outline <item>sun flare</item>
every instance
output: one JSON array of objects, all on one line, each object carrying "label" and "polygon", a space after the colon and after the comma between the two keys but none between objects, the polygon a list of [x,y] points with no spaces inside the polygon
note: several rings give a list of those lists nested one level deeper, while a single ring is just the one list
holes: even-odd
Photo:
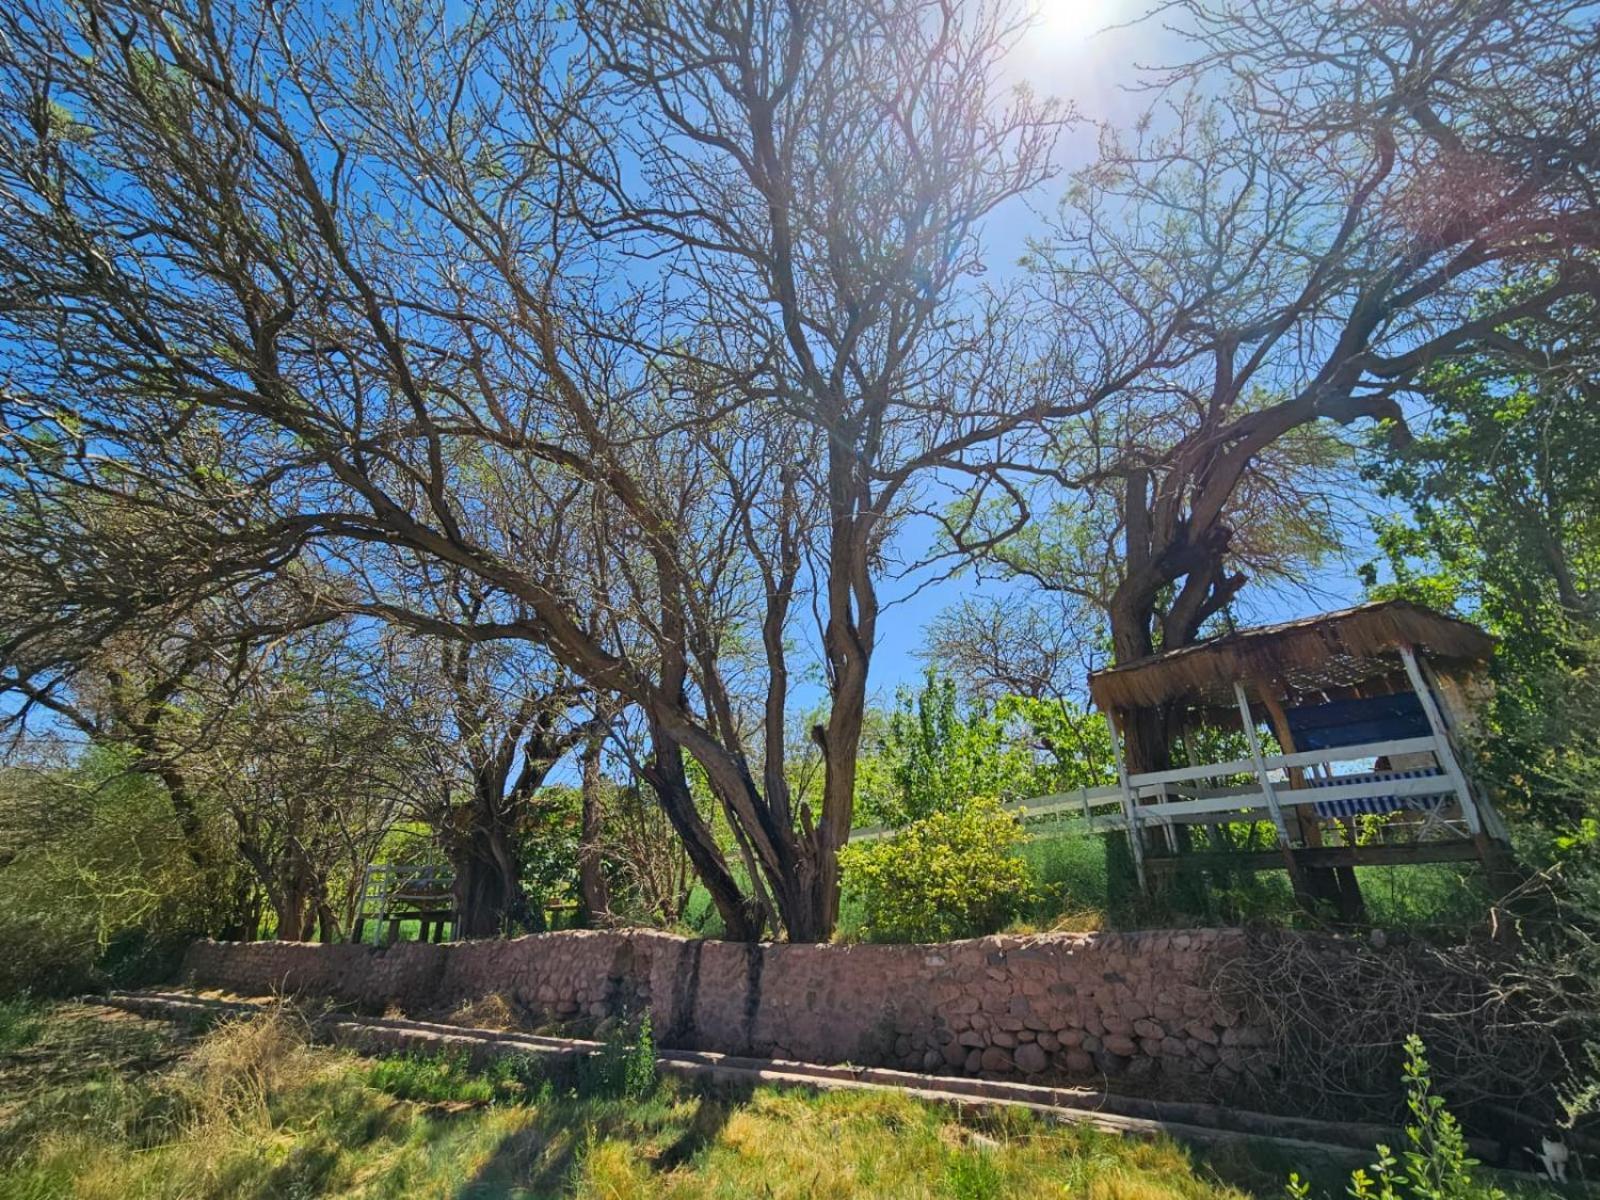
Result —
[{"label": "sun flare", "polygon": [[1128,0],[1036,0],[1037,27],[1041,36],[1055,42],[1081,42],[1128,17]]}]

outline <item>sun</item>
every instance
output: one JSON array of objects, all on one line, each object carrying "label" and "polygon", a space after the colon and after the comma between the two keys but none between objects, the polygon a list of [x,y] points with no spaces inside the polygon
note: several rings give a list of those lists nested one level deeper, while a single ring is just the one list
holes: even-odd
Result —
[{"label": "sun", "polygon": [[1129,0],[1035,0],[1036,26],[1041,36],[1057,43],[1078,43],[1090,39],[1108,27],[1128,18]]}]

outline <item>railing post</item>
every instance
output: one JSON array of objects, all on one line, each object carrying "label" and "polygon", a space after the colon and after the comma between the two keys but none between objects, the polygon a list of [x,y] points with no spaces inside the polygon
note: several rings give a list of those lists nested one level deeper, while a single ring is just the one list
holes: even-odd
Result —
[{"label": "railing post", "polygon": [[1126,831],[1130,844],[1138,883],[1142,892],[1147,890],[1146,873],[1136,805],[1125,764],[1118,727],[1110,710],[1104,714],[1110,731],[1110,739],[1121,792]]},{"label": "railing post", "polygon": [[1475,838],[1483,836],[1483,824],[1469,784],[1452,748],[1448,730],[1427,682],[1422,673],[1413,648],[1409,646],[1400,646],[1400,653],[1407,675],[1427,719],[1436,744],[1435,752],[1441,766],[1452,783],[1469,830]]},{"label": "railing post", "polygon": [[1278,835],[1280,845],[1286,849],[1291,848],[1285,821],[1275,787],[1269,777],[1246,690],[1242,682],[1235,681],[1234,690],[1244,732],[1251,755],[1255,771]]},{"label": "railing post", "polygon": [[1246,740],[1250,749],[1254,767],[1278,835],[1279,845],[1293,890],[1303,906],[1310,908],[1310,898],[1295,851],[1290,841],[1276,789],[1269,777],[1246,690],[1242,682],[1235,680],[1234,691]]}]

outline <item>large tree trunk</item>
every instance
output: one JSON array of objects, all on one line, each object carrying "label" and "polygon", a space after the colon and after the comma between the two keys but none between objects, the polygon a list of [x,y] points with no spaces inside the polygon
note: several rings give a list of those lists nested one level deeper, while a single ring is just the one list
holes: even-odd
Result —
[{"label": "large tree trunk", "polygon": [[[1153,653],[1153,628],[1157,590],[1150,580],[1130,577],[1124,580],[1115,593],[1108,611],[1115,664],[1121,666],[1147,657]],[[1165,709],[1138,709],[1120,715],[1125,765],[1130,774],[1163,770],[1171,766],[1169,715]]]},{"label": "large tree trunk", "polygon": [[449,855],[455,873],[454,896],[458,918],[456,933],[457,938],[491,938],[514,932],[542,929],[542,912],[536,916],[521,883],[520,859],[515,842],[515,829],[482,810],[481,805],[471,826],[450,846]]},{"label": "large tree trunk", "polygon": [[799,929],[790,925],[790,941],[824,941],[831,935],[837,922],[841,891],[837,853],[848,841],[852,824],[860,741],[865,714],[867,685],[879,607],[870,560],[874,550],[876,514],[864,510],[868,492],[856,451],[830,439],[829,481],[830,532],[828,590],[828,620],[823,639],[829,668],[831,705],[827,724],[818,738],[824,757],[822,817],[815,830],[805,829],[810,846],[807,866],[809,893]]},{"label": "large tree trunk", "polygon": [[682,746],[651,716],[653,759],[643,770],[645,780],[655,792],[665,814],[684,844],[695,870],[723,921],[725,938],[734,941],[754,941],[760,939],[763,923],[757,907],[742,893],[708,827],[696,808],[686,773]]}]

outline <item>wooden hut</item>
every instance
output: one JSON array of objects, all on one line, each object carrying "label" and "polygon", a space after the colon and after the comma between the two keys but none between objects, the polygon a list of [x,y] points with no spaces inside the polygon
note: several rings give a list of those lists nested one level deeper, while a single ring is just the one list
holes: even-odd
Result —
[{"label": "wooden hut", "polygon": [[[1236,870],[1286,869],[1302,901],[1327,903],[1354,920],[1362,913],[1355,866],[1480,859],[1494,867],[1507,840],[1504,825],[1468,773],[1460,745],[1487,686],[1482,672],[1494,640],[1476,626],[1405,601],[1377,603],[1234,634],[1095,673],[1089,681],[1092,700],[1110,720],[1118,759],[1120,818],[1099,816],[1096,826],[1126,829],[1141,884],[1180,864]],[[1186,744],[1186,764],[1153,771],[1126,762],[1123,738],[1135,723]],[[1266,851],[1220,852],[1226,828],[1270,821],[1277,845]],[[1204,728],[1233,732],[1239,756],[1224,762],[1195,761]]]}]

